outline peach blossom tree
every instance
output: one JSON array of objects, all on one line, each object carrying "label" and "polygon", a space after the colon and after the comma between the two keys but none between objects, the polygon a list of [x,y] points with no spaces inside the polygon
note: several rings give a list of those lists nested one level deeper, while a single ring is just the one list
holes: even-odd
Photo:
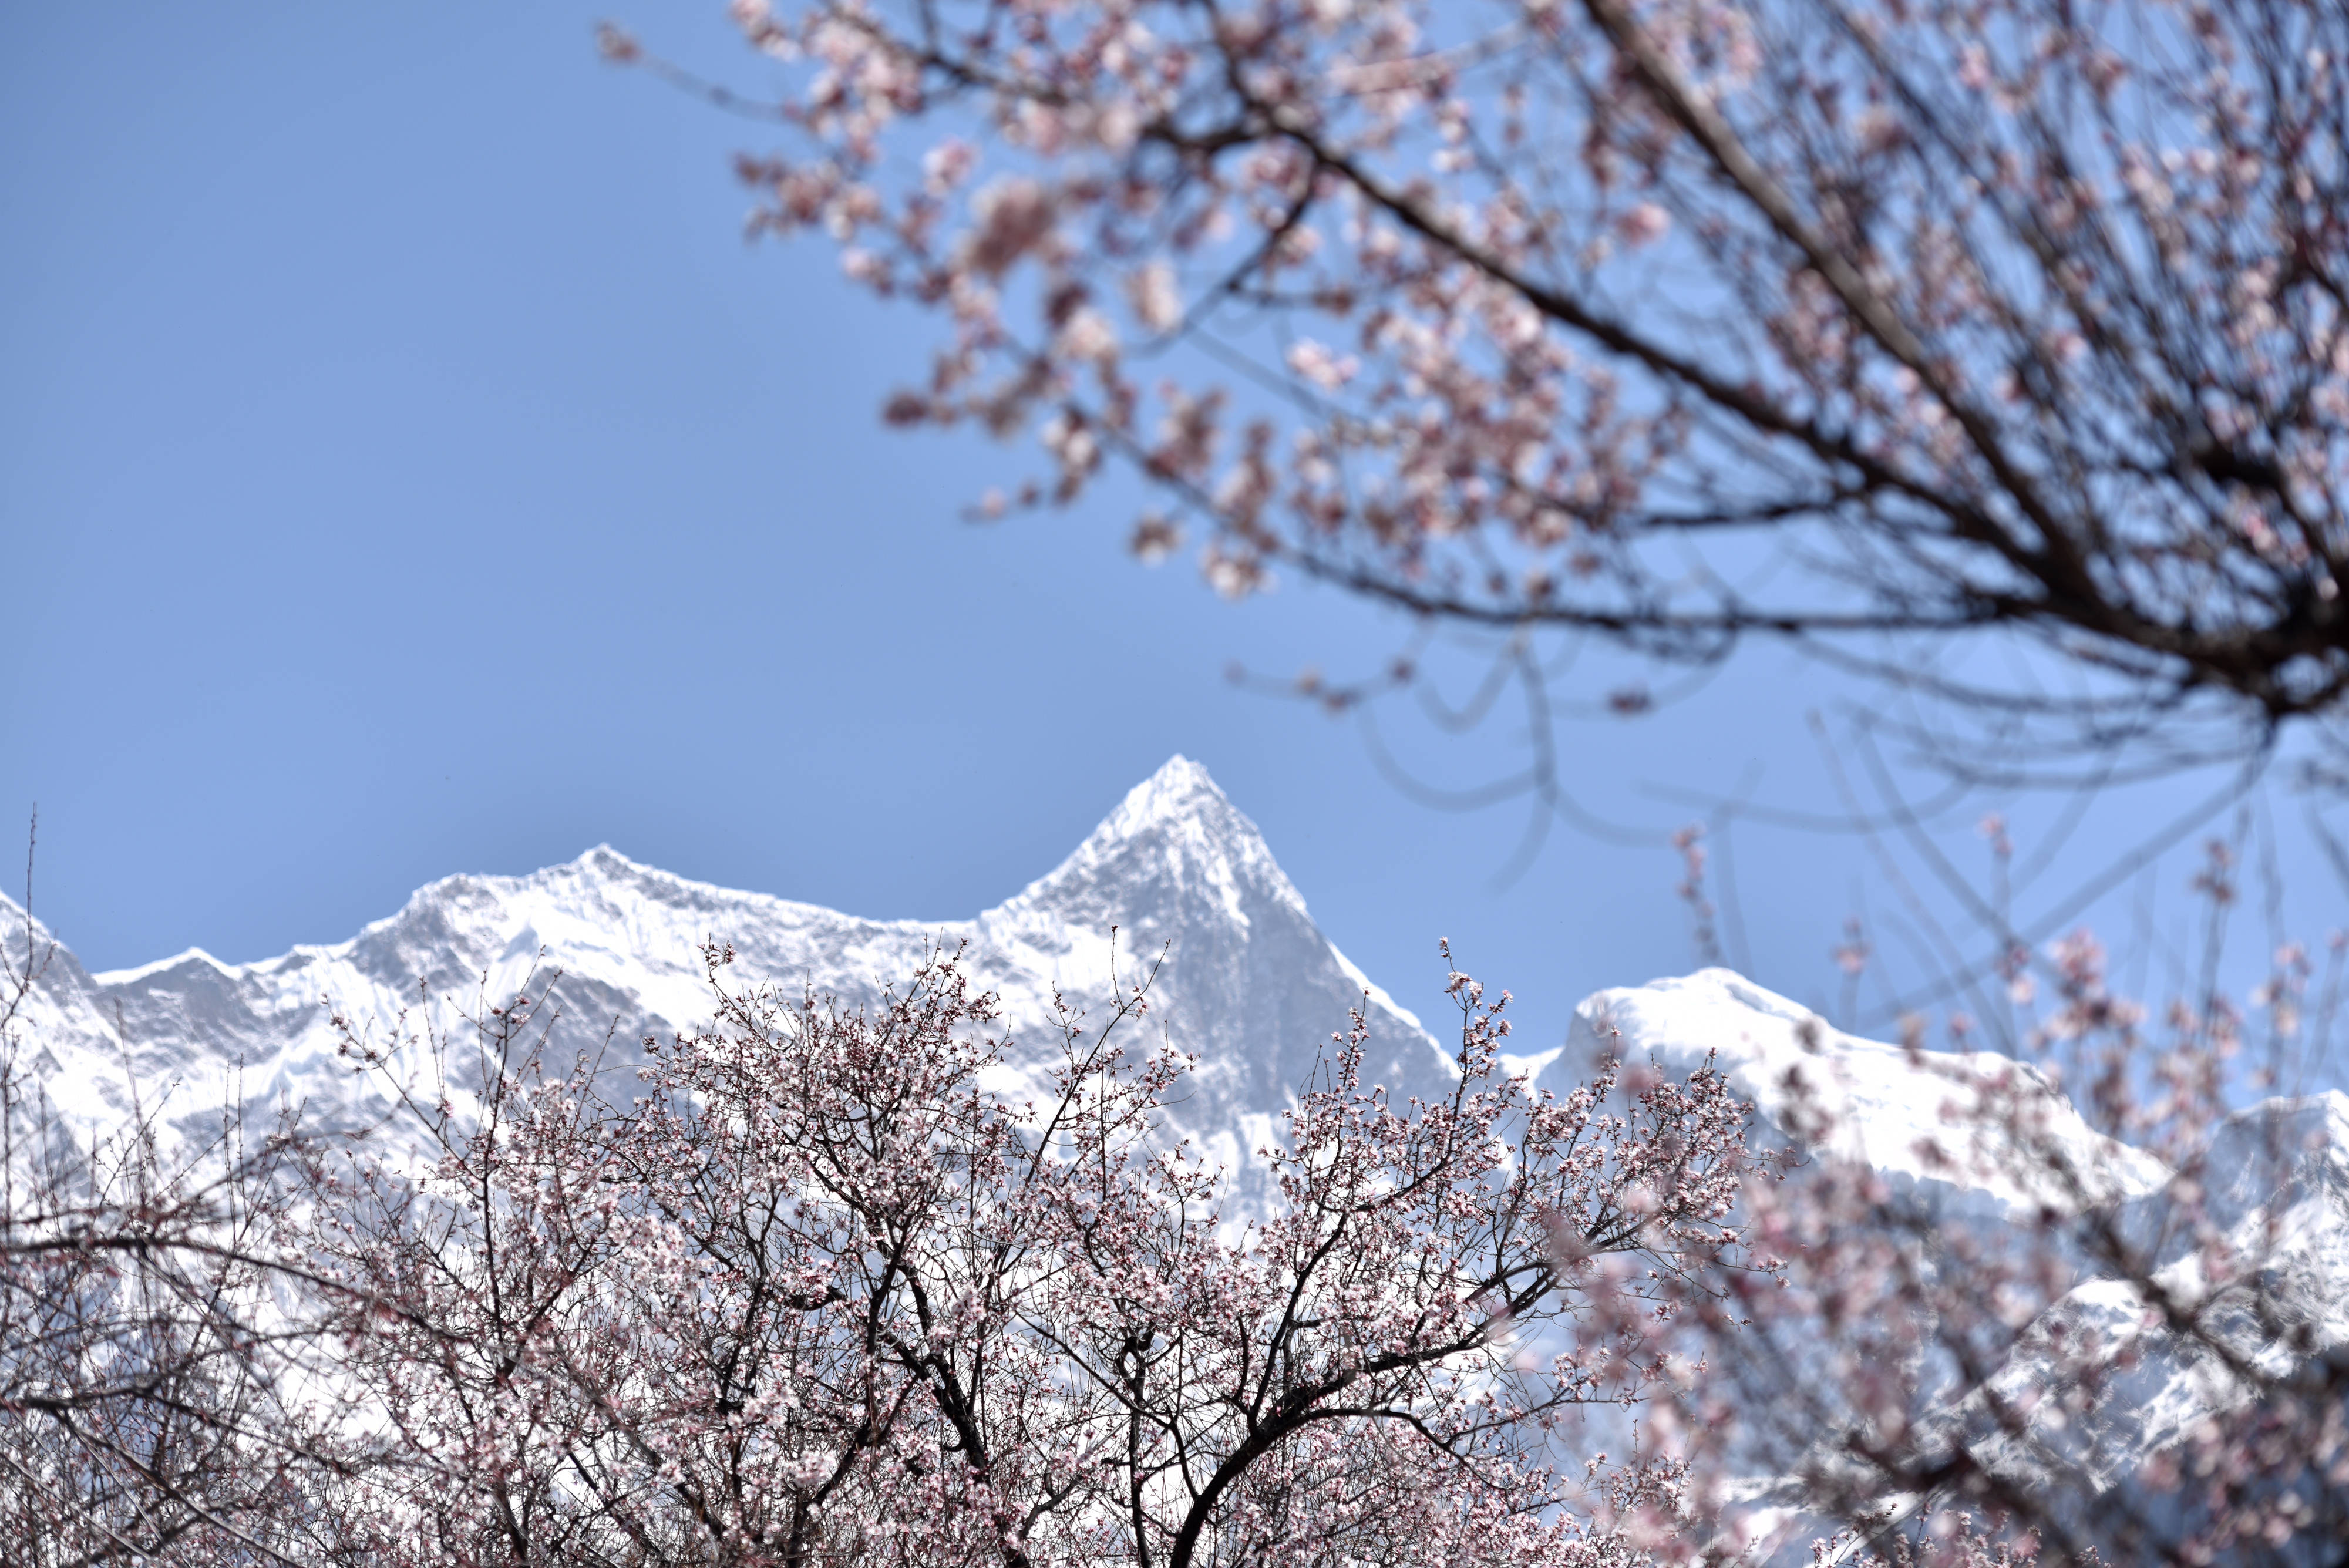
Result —
[{"label": "peach blossom tree", "polygon": [[[2142,742],[2169,760],[2237,753],[2291,720],[2332,713],[2349,677],[2344,462],[2349,460],[2349,144],[2343,109],[2349,17],[2308,0],[737,0],[732,16],[773,72],[757,92],[691,84],[785,128],[740,163],[755,234],[828,235],[854,284],[935,315],[936,352],[886,406],[890,421],[1040,438],[1046,462],[981,508],[1079,499],[1117,462],[1146,484],[1131,542],[1147,558],[1195,537],[1207,580],[1237,596],[1288,570],[1452,625],[1580,631],[1661,661],[1711,662],[1754,636],[1788,639],[2052,745]],[[2052,651],[2023,678],[1971,653],[1985,636]],[[684,76],[608,27],[605,54]]]}]

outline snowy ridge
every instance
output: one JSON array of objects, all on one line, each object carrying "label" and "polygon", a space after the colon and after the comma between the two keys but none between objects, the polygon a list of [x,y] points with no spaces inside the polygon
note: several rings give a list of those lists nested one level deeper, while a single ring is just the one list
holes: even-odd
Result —
[{"label": "snowy ridge", "polygon": [[1150,1021],[1202,1058],[1177,1118],[1232,1168],[1247,1163],[1238,1127],[1283,1106],[1352,1005],[1367,1009],[1375,1071],[1395,1087],[1426,1094],[1446,1082],[1448,1058],[1416,1019],[1376,988],[1322,936],[1257,829],[1197,763],[1178,755],[1131,792],[1064,863],[997,908],[963,921],[872,920],[775,897],[700,884],[632,861],[607,846],[524,877],[454,876],[420,888],[400,910],[340,944],[302,947],[261,962],[226,964],[198,950],[140,967],[89,975],[60,948],[22,1025],[48,1062],[34,1064],[52,1101],[80,1117],[108,1119],[125,1111],[124,1068],[148,1089],[171,1082],[187,1106],[299,1103],[312,1123],[343,1126],[374,1117],[381,1097],[338,1056],[329,1018],[337,1011],[388,1042],[403,1008],[458,1023],[440,999],[511,995],[548,969],[560,970],[557,1057],[613,1040],[615,1065],[627,1065],[637,1039],[692,1026],[710,1011],[698,946],[730,941],[740,957],[730,977],[831,992],[854,1005],[907,971],[929,945],[965,945],[975,978],[1001,994],[1009,1032],[1033,1062],[1054,1042],[1050,1004],[1056,987],[1079,1005],[1108,995],[1112,925],[1122,970],[1167,950]]},{"label": "snowy ridge", "polygon": [[[1933,1217],[1940,1229],[2032,1227],[2037,1210],[2106,1210],[2172,1301],[2203,1305],[2202,1327],[2230,1354],[2270,1378],[2349,1350],[2349,1094],[2271,1099],[2228,1116],[2182,1178],[2148,1154],[2098,1135],[2036,1068],[1998,1054],[1918,1051],[1841,1034],[1798,1005],[1723,969],[1593,994],[1579,1008],[1568,1052],[1608,1052],[1682,1075],[1713,1059],[1741,1097],[1754,1103],[1766,1139],[1868,1165],[1881,1174],[1896,1205]],[[2004,1409],[2044,1407],[2079,1370],[2049,1351],[2050,1324],[2102,1336],[2094,1418],[2046,1423],[2023,1439],[2002,1428],[1983,1389],[1959,1390],[1929,1426],[1996,1472],[2027,1483],[2085,1483],[2072,1498],[2076,1528],[2095,1541],[2117,1521],[2163,1523],[2176,1504],[2140,1487],[2149,1460],[2254,1397],[2214,1350],[2168,1330],[2133,1284],[2084,1266],[2075,1284],[2024,1331],[1986,1389]],[[1809,1543],[1835,1527],[1799,1510],[1800,1487],[1759,1478],[1750,1486],[1752,1560],[1789,1564],[1809,1561]],[[2064,1177],[2047,1180],[2036,1160],[2001,1159],[2002,1139],[1953,1130],[1993,1106],[2026,1116],[2034,1150],[2054,1151]],[[2221,1279],[2206,1278],[2203,1240],[2215,1229],[2230,1268]],[[1805,1105],[1830,1114],[1827,1137],[1805,1146]],[[1908,1517],[1932,1500],[1889,1497],[1888,1521]],[[1926,1155],[1930,1145],[1958,1157],[1946,1165]]]},{"label": "snowy ridge", "polygon": [[[1604,1045],[1629,1061],[1651,1060],[1678,1077],[1702,1067],[1710,1053],[1733,1089],[1782,1139],[1797,1136],[1803,1109],[1826,1112],[1833,1126],[1822,1152],[1872,1166],[1904,1197],[2002,1218],[2142,1196],[2158,1189],[2170,1174],[2158,1159],[2096,1133],[2036,1066],[1994,1053],[1916,1051],[1835,1031],[1810,1011],[1725,969],[1710,968],[1687,976],[1598,992],[1580,1004],[1568,1050],[1578,1062]],[[1960,1147],[1950,1128],[1992,1102],[2030,1107],[2036,1147],[2060,1148],[2067,1169],[2063,1178],[2040,1170],[2037,1159],[2001,1159],[2001,1147]],[[2019,1180],[2015,1167],[2044,1179]],[[1987,1176],[1970,1169],[1977,1161],[1992,1168]]]}]

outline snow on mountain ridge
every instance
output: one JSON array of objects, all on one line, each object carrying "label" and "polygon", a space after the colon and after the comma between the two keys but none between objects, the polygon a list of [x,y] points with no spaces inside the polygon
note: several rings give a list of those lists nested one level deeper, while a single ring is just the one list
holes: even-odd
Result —
[{"label": "snow on mountain ridge", "polygon": [[[1781,1137],[1796,1135],[1805,1111],[1822,1111],[1833,1119],[1826,1151],[1872,1166],[1904,1193],[1992,1216],[2021,1220],[2049,1205],[2064,1210],[2142,1196],[2159,1188],[2171,1174],[2157,1158],[2095,1132],[2037,1065],[1990,1052],[1957,1053],[1918,1050],[1845,1034],[1800,1005],[1724,969],[1593,993],[1578,1009],[1568,1048],[1588,1054],[1603,1044],[1630,1060],[1651,1059],[1674,1075],[1686,1075],[1713,1055],[1733,1088]],[[1993,1106],[2030,1114],[2037,1150],[2061,1149],[2065,1169],[2054,1173],[2037,1157],[2022,1158],[1993,1127],[1952,1135],[1952,1123],[1979,1122]]]},{"label": "snow on mountain ridge", "polygon": [[[1681,1076],[1713,1058],[1738,1096],[1754,1105],[1762,1139],[1866,1165],[1882,1176],[1889,1201],[1924,1222],[1921,1268],[1977,1266],[1979,1251],[1944,1246],[1960,1232],[2011,1240],[2042,1233],[2073,1282],[2024,1332],[1982,1386],[1947,1386],[1921,1430],[1965,1447],[1986,1469],[2028,1490],[2048,1488],[2085,1537],[2121,1549],[2116,1522],[2178,1521],[2178,1500],[2149,1494],[2139,1481],[2152,1458],[2257,1396],[2212,1347],[2168,1328],[2140,1289],[2044,1228],[2046,1210],[2104,1212],[2143,1257],[2168,1302],[2201,1305],[2199,1332],[2261,1376],[2282,1380],[2349,1349],[2349,1094],[2264,1101],[2223,1118],[2188,1170],[2175,1173],[2150,1154],[2099,1135],[2040,1068],[1992,1053],[1929,1052],[1855,1038],[1733,972],[1719,969],[1593,994],[1579,1007],[1568,1049],[1578,1062],[1602,1050]],[[1839,1522],[1805,1512],[1806,1484],[1785,1476],[1752,1478],[1745,1561],[1794,1567]],[[2071,1344],[2103,1346],[2093,1361],[2099,1394],[2085,1413],[2014,1435],[1998,1411],[2066,1407],[2058,1397],[2085,1375],[2081,1353],[2053,1350],[2068,1331]],[[1938,1499],[1888,1495],[1881,1523],[1911,1517]],[[1837,1462],[1833,1438],[1789,1470]],[[1826,1560],[1842,1562],[1861,1549],[1854,1537]],[[1827,1112],[1824,1137],[1807,1111]],[[2016,1116],[2020,1141],[2002,1122]]]},{"label": "snow on mountain ridge", "polygon": [[1285,1104],[1350,1006],[1367,1005],[1378,1075],[1403,1091],[1432,1093],[1446,1082],[1446,1055],[1410,1013],[1376,988],[1322,936],[1257,830],[1197,763],[1177,755],[1132,791],[1061,865],[995,908],[965,920],[871,920],[766,894],[724,889],[636,863],[606,846],[523,877],[458,875],[431,883],[349,940],[233,965],[195,949],[155,963],[88,976],[64,953],[39,1031],[59,1068],[47,1073],[53,1097],[94,1117],[124,1107],[107,1084],[119,1062],[146,1085],[178,1079],[197,1105],[221,1096],[302,1102],[328,1122],[365,1117],[367,1096],[336,1053],[329,1017],[337,1011],[385,1039],[402,1009],[426,997],[512,994],[552,968],[565,1015],[556,1051],[595,1049],[609,1030],[625,1055],[641,1035],[693,1027],[710,1011],[698,945],[730,941],[741,959],[735,975],[832,992],[852,1005],[871,1001],[932,944],[964,947],[975,979],[1001,994],[1009,1030],[1033,1064],[1054,1041],[1050,1001],[1058,988],[1077,1003],[1107,994],[1112,926],[1124,970],[1165,954],[1152,1022],[1202,1058],[1177,1116],[1186,1129],[1218,1136],[1234,1165],[1246,1153],[1229,1129]]}]

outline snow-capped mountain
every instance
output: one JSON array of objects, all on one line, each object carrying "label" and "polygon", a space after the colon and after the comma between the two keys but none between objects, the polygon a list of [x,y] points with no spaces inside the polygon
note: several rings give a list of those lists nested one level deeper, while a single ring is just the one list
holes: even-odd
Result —
[{"label": "snow-capped mountain", "polygon": [[[1755,1109],[1761,1139],[1872,1168],[1894,1208],[1930,1220],[1920,1265],[1961,1268],[1980,1251],[1946,1247],[1960,1230],[2049,1248],[2075,1283],[2027,1326],[1983,1387],[1942,1385],[1925,1442],[1963,1445],[1990,1472],[2064,1502],[2068,1526],[2116,1562],[2132,1560],[2184,1518],[2174,1496],[2145,1490],[2148,1464],[2202,1425],[2259,1396],[2236,1366],[2281,1385],[2349,1353],[2349,1094],[2270,1099],[2223,1119],[2185,1172],[2096,1132],[2036,1067],[1995,1054],[1918,1051],[1841,1034],[1805,1009],[1723,969],[1593,994],[1579,1007],[1567,1054],[1607,1050],[1682,1075],[1712,1061]],[[1800,1563],[1837,1523],[1805,1512],[1801,1484],[1757,1477],[1751,1489],[1754,1561]],[[2107,1214],[2162,1298],[2197,1314],[2191,1333],[2169,1328],[2147,1291],[2065,1244],[2050,1214]],[[2064,1407],[2073,1387],[2091,1380],[2098,1391],[2075,1417],[2042,1421],[2019,1436],[1994,1411]],[[1886,1528],[1938,1500],[1908,1494],[1881,1500]],[[1837,1562],[1864,1544],[1847,1540]]]},{"label": "snow-capped mountain", "polygon": [[[174,1082],[185,1105],[301,1103],[314,1124],[363,1116],[370,1090],[338,1054],[330,1018],[338,1012],[388,1042],[403,1007],[455,1023],[448,1001],[509,997],[552,969],[563,1016],[555,1055],[612,1037],[624,1062],[634,1042],[705,1021],[711,1010],[699,945],[729,941],[740,956],[727,978],[828,991],[854,1005],[910,970],[929,944],[963,945],[975,977],[1000,994],[1009,1033],[1031,1062],[1057,1042],[1050,1006],[1056,988],[1079,1007],[1110,995],[1112,936],[1126,979],[1165,951],[1148,1023],[1201,1058],[1177,1117],[1227,1165],[1240,1168],[1353,1005],[1366,1008],[1373,1070],[1394,1088],[1426,1093],[1447,1081],[1447,1057],[1419,1021],[1371,982],[1321,934],[1258,832],[1197,763],[1177,755],[1131,793],[1060,867],[974,919],[870,920],[787,899],[699,884],[633,862],[607,846],[525,877],[453,876],[420,889],[400,911],[344,942],[232,965],[197,950],[134,969],[90,974],[60,948],[22,1023],[51,1101],[90,1118],[120,1114],[126,1073],[149,1090]],[[7,905],[7,923],[21,933],[22,911]]]},{"label": "snow-capped mountain", "polygon": [[[1433,1095],[1451,1080],[1447,1048],[1324,938],[1257,829],[1196,763],[1178,756],[1133,790],[1062,865],[996,908],[959,921],[877,920],[682,879],[603,848],[525,877],[451,876],[347,941],[233,965],[196,950],[134,969],[90,974],[57,946],[11,1033],[51,1103],[90,1126],[119,1119],[132,1082],[150,1098],[168,1085],[190,1114],[223,1104],[300,1104],[312,1125],[372,1121],[381,1100],[336,1050],[336,1012],[388,1044],[404,1009],[462,1027],[451,1006],[510,995],[559,970],[557,1060],[610,1039],[624,1067],[637,1039],[692,1027],[710,1012],[700,945],[730,942],[739,958],[727,978],[829,992],[851,1005],[870,1000],[934,945],[963,946],[972,974],[1000,995],[1016,1064],[1044,1061],[1055,1043],[1053,995],[1094,1007],[1111,993],[1111,928],[1124,980],[1165,950],[1148,1022],[1200,1059],[1174,1116],[1211,1158],[1242,1171],[1351,1006],[1366,1012],[1372,1075],[1403,1094]],[[2179,1186],[2161,1161],[2099,1135],[2037,1070],[1998,1054],[1919,1052],[1842,1034],[1800,1006],[1721,969],[1592,995],[1563,1045],[1522,1064],[1570,1078],[1603,1052],[1682,1075],[1711,1060],[1756,1108],[1764,1137],[1800,1142],[1823,1109],[1831,1127],[1814,1151],[1871,1165],[1895,1193],[1953,1225],[2003,1226],[2052,1208],[2111,1210],[2184,1289],[2196,1262],[2171,1212]],[[2231,1351],[2258,1365],[2349,1348],[2349,1096],[2255,1106],[2224,1127],[2198,1176],[2196,1225],[2225,1231],[2251,1269],[2220,1290],[2261,1291],[2261,1310],[2225,1314]],[[2205,1354],[2171,1344],[2116,1282],[2085,1274],[2054,1311],[2104,1326],[2128,1359],[2095,1423],[2069,1433],[2076,1469],[2124,1488],[2149,1456],[2240,1395]],[[1986,1095],[2029,1110],[2033,1145],[2061,1149],[2062,1183],[2044,1182],[2024,1161],[1940,1161],[1929,1148]],[[1951,1431],[2001,1465],[2029,1466],[1968,1415],[1975,1394],[1944,1407]],[[2019,1387],[2043,1376],[2027,1336],[1995,1382]],[[0,897],[0,920],[15,957],[27,925],[22,909]],[[1781,1541],[1808,1540],[1795,1519]]]},{"label": "snow-capped mountain", "polygon": [[[2037,1067],[1992,1052],[1965,1054],[1920,1050],[1852,1036],[1830,1027],[1813,1012],[1726,969],[1710,968],[1690,975],[1593,993],[1578,1008],[1565,1054],[1578,1062],[1602,1048],[1682,1076],[1704,1065],[1709,1055],[1777,1142],[1803,1142],[1806,1125],[1826,1124],[1816,1151],[1874,1167],[1896,1194],[1953,1219],[1961,1212],[1998,1220],[2140,1197],[2158,1189],[2171,1174],[2158,1159],[2095,1132]],[[2019,1158],[2001,1129],[1980,1126],[1992,1107],[2027,1112],[2032,1152]],[[2039,1157],[2060,1150],[2060,1175]],[[1980,1137],[2000,1139],[1997,1147],[1958,1147]]]}]

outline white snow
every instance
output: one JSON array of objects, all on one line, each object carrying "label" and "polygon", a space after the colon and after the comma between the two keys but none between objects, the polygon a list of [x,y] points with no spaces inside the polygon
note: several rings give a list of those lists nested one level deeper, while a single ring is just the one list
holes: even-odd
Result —
[{"label": "white snow", "polygon": [[[2182,1303],[2203,1303],[2203,1326],[2247,1365],[2281,1376],[2299,1358],[2337,1355],[2349,1343],[2349,1094],[2269,1101],[2231,1116],[2217,1128],[2189,1175],[2204,1195],[2199,1211],[2181,1210],[2184,1183],[2154,1157],[2098,1134],[2036,1067],[1999,1054],[1931,1052],[1849,1037],[1793,1002],[1723,969],[1593,994],[1579,1009],[1568,1052],[1577,1065],[1602,1049],[1681,1075],[1712,1061],[1756,1108],[1764,1138],[1873,1167],[1894,1199],[1951,1227],[2028,1225],[2041,1209],[2107,1208],[2152,1267],[2154,1282]],[[2023,1480],[2054,1468],[2091,1490],[2074,1501],[2084,1519],[2160,1511],[2167,1503],[2133,1491],[2148,1459],[2252,1395],[2211,1353],[2155,1324],[2135,1286],[2091,1268],[2025,1332],[1989,1387],[2011,1407],[2049,1390],[2053,1366],[2043,1328],[2054,1319],[2101,1334],[2105,1358],[2094,1417],[2035,1429],[2027,1444],[2001,1430],[1979,1389],[1943,1407],[1934,1423],[1994,1470]],[[1807,1542],[1833,1526],[1784,1504],[1799,1490],[1757,1477],[1747,1526],[1755,1561],[1807,1562]],[[2013,1108],[2027,1117],[2033,1148],[2055,1150],[2066,1175],[2051,1179],[2033,1161],[2002,1158],[2007,1141],[1968,1130],[1985,1105]],[[2230,1266],[2222,1279],[2207,1279],[2197,1221],[2221,1233]],[[1826,1112],[1826,1135],[1806,1143],[1804,1111]],[[1885,1498],[1903,1518],[1929,1499]],[[1923,1152],[1931,1144],[1953,1158],[1944,1163]]]},{"label": "white snow", "polygon": [[[502,1001],[550,970],[560,970],[558,1054],[598,1048],[611,1030],[624,1067],[637,1040],[692,1026],[710,1012],[699,944],[730,941],[740,957],[726,979],[832,992],[854,1005],[911,969],[927,945],[967,945],[975,977],[999,993],[1019,1063],[1040,1061],[1055,1041],[1050,1002],[1056,987],[1081,1006],[1108,996],[1111,927],[1128,979],[1171,943],[1146,1024],[1202,1056],[1178,1115],[1186,1130],[1232,1129],[1243,1112],[1281,1106],[1352,1005],[1366,1008],[1378,1076],[1423,1093],[1447,1082],[1449,1057],[1426,1031],[1323,938],[1257,829],[1196,763],[1177,755],[1131,792],[1064,863],[996,908],[966,920],[871,920],[788,899],[690,881],[630,860],[607,846],[525,877],[454,876],[419,889],[401,910],[345,942],[230,965],[195,950],[150,964],[89,976],[62,950],[27,1024],[58,1065],[44,1076],[53,1101],[93,1119],[121,1113],[124,1062],[145,1086],[181,1083],[183,1101],[199,1107],[241,1087],[243,1099],[303,1104],[310,1120],[338,1125],[371,1118],[381,1099],[336,1054],[330,1016],[338,1012],[388,1043],[403,1008],[446,1029],[481,990]],[[128,1049],[114,1038],[119,1012]]]},{"label": "white snow", "polygon": [[[1836,1030],[1808,1010],[1725,969],[1711,968],[1681,977],[1595,993],[1578,1007],[1568,1050],[1578,1066],[1598,1049],[1612,1049],[1628,1061],[1651,1060],[1676,1076],[1696,1070],[1712,1055],[1732,1086],[1781,1136],[1796,1132],[1803,1111],[1823,1113],[1831,1126],[1821,1151],[1874,1166],[1897,1190],[2018,1215],[2143,1195],[2168,1179],[2161,1161],[2096,1133],[2035,1065],[1994,1053],[1933,1052],[1862,1039]],[[1978,1145],[1972,1125],[1992,1103],[2028,1109],[2034,1119],[2033,1143],[2061,1148],[2065,1169],[2060,1176],[2031,1162],[2002,1158],[2003,1141]]]}]

